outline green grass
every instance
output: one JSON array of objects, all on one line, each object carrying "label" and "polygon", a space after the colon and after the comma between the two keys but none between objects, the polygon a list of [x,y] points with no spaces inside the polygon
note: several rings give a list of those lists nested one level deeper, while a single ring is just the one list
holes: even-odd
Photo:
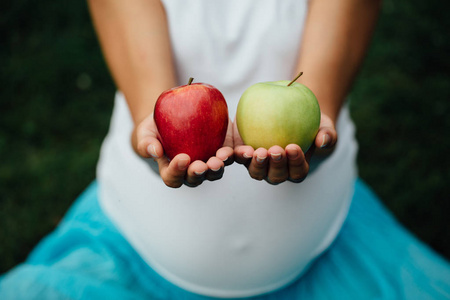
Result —
[{"label": "green grass", "polygon": [[450,59],[449,55],[450,45],[447,34],[443,28],[448,28],[450,23],[445,16],[445,8],[422,1],[392,1],[384,1],[383,12],[366,62],[352,93],[351,111],[358,128],[358,139],[360,143],[359,166],[361,176],[370,184],[399,219],[403,223],[417,235],[446,257],[450,257],[450,228],[447,215],[450,209],[450,159],[448,155],[450,148]]},{"label": "green grass", "polygon": [[[107,131],[115,88],[104,64],[84,1],[57,2],[48,0],[36,1],[17,0],[1,4],[0,15],[0,57],[1,61],[0,120],[0,263],[0,274],[22,261],[39,240],[54,228],[72,202],[95,177],[95,168],[101,142]],[[417,0],[385,0],[382,13],[372,46],[351,95],[351,112],[357,125],[360,144],[359,164],[361,177],[366,180],[405,226],[443,255],[450,259],[450,232],[447,217],[450,206],[450,160],[447,155],[450,148],[450,69],[450,44],[444,28],[450,28],[444,1],[440,6]]]},{"label": "green grass", "polygon": [[5,10],[1,10],[0,24],[3,40],[0,55],[2,63],[1,72],[0,123],[0,199],[0,273],[23,260],[35,244],[56,225],[77,195],[95,178],[95,167],[101,142],[107,131],[114,92],[114,87],[100,53],[87,11],[86,3],[82,1],[69,1],[62,5],[53,1],[15,1]]}]

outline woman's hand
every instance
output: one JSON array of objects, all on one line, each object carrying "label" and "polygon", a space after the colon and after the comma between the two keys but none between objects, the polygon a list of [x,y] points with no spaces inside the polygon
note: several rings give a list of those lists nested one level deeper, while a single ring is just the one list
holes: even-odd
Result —
[{"label": "woman's hand", "polygon": [[278,184],[286,181],[297,182],[302,182],[306,177],[309,171],[309,161],[314,153],[323,156],[330,155],[337,141],[337,133],[334,125],[331,119],[326,115],[322,113],[319,131],[312,146],[305,154],[297,144],[289,144],[284,149],[279,146],[274,146],[268,149],[260,148],[255,150],[250,146],[244,144],[240,136],[235,121],[233,127],[234,151],[235,161],[246,166],[251,177],[257,180],[265,180],[271,184]]},{"label": "woman's hand", "polygon": [[223,174],[225,165],[230,165],[233,161],[233,149],[232,126],[232,122],[229,120],[227,135],[223,147],[216,151],[216,156],[210,158],[206,163],[199,160],[192,162],[190,158],[187,154],[178,154],[170,161],[164,154],[164,150],[158,138],[158,131],[153,118],[153,113],[136,126],[132,135],[132,144],[135,152],[144,158],[153,158],[158,164],[160,175],[166,185],[173,188],[178,188],[184,184],[191,187],[199,186],[205,180],[213,181],[221,178]]}]

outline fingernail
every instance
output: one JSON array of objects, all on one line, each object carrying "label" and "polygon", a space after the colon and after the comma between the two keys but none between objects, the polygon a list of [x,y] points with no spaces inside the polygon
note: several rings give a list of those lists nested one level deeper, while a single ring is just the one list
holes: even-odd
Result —
[{"label": "fingernail", "polygon": [[217,172],[218,171],[222,168],[220,167],[216,169],[211,169],[211,171]]},{"label": "fingernail", "polygon": [[258,156],[257,155],[256,160],[258,163],[263,163],[265,161],[266,157],[262,157]]},{"label": "fingernail", "polygon": [[326,135],[323,135],[323,140],[321,146],[321,148],[323,148],[327,147],[331,139],[329,135],[328,134],[324,134]]},{"label": "fingernail", "polygon": [[245,153],[244,152],[243,157],[249,159],[247,158],[252,158],[252,156],[250,156]]},{"label": "fingernail", "polygon": [[152,144],[150,144],[147,149],[147,152],[154,158],[159,158],[159,157],[156,152],[155,146]]},{"label": "fingernail", "polygon": [[179,170],[184,170],[188,167],[189,163],[189,159],[180,159],[178,162],[178,166]]},{"label": "fingernail", "polygon": [[201,172],[195,172],[194,171],[195,175],[200,176],[202,175],[207,171],[205,170]]},{"label": "fingernail", "polygon": [[271,156],[274,161],[278,161],[281,160],[282,156],[281,157],[281,153],[272,153]]}]

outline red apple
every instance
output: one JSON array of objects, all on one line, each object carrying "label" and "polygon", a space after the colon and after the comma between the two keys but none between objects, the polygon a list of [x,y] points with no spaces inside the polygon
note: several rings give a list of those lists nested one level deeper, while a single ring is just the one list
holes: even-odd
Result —
[{"label": "red apple", "polygon": [[210,157],[215,156],[216,151],[223,145],[226,135],[229,118],[227,104],[221,92],[216,88],[211,85],[202,83],[192,83],[192,77],[188,84],[170,89],[163,92],[159,97],[155,105],[154,114],[154,118],[166,156],[170,159],[181,153],[185,153],[189,155],[192,161],[199,160],[206,162]]}]

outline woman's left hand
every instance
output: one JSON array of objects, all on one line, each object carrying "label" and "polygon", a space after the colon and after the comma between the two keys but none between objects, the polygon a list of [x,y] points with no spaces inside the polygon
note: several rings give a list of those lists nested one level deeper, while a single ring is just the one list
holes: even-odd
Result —
[{"label": "woman's left hand", "polygon": [[335,146],[337,141],[337,133],[333,122],[330,117],[322,113],[320,127],[313,144],[305,154],[297,144],[290,144],[283,148],[275,145],[268,149],[261,148],[255,149],[248,145],[245,145],[240,136],[235,121],[233,125],[234,153],[235,161],[246,166],[251,177],[257,180],[266,180],[268,183],[276,185],[285,181],[289,181],[298,183],[303,181],[306,177],[309,171],[309,163],[312,155],[317,154],[323,156],[327,156],[331,153]]}]

